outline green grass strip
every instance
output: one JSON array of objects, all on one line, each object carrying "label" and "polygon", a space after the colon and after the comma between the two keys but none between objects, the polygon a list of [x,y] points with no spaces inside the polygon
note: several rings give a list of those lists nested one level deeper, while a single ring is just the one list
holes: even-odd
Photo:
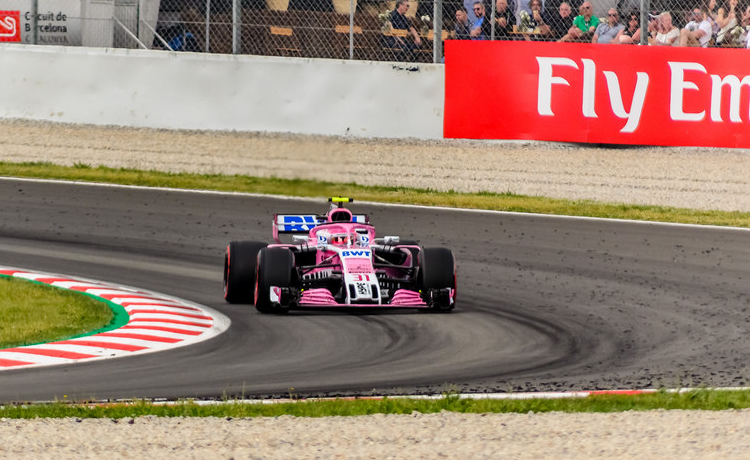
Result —
[{"label": "green grass strip", "polygon": [[119,328],[128,323],[129,316],[123,307],[101,298],[86,293],[64,289],[35,281],[0,275],[0,349],[21,346],[25,346],[92,335]]},{"label": "green grass strip", "polygon": [[338,399],[334,400],[264,404],[227,401],[210,405],[197,404],[188,400],[166,405],[156,405],[144,400],[131,403],[96,404],[90,403],[74,404],[64,401],[42,404],[16,404],[0,406],[0,418],[25,419],[44,417],[108,418],[117,419],[151,415],[163,417],[220,417],[224,418],[271,417],[286,415],[302,417],[351,416],[382,414],[436,413],[443,411],[462,413],[540,413],[555,412],[578,413],[602,413],[628,411],[667,410],[727,410],[750,408],[750,390],[723,391],[706,389],[697,389],[682,393],[660,391],[655,393],[630,396],[620,395],[597,395],[583,398],[514,400],[483,400],[465,399],[450,394],[435,400],[385,398],[380,400],[359,399],[353,400]]},{"label": "green grass strip", "polygon": [[240,175],[215,175],[184,173],[171,173],[102,167],[92,167],[84,164],[68,167],[45,163],[16,163],[0,162],[0,176],[51,179],[185,189],[210,190],[307,197],[349,196],[357,200],[420,205],[547,214],[709,225],[741,227],[750,227],[750,212],[736,212],[697,210],[670,207],[604,203],[587,200],[569,200],[527,196],[508,193],[474,193],[440,192],[434,190],[400,187],[363,186],[352,183],[339,183],[319,181],[253,177]]}]

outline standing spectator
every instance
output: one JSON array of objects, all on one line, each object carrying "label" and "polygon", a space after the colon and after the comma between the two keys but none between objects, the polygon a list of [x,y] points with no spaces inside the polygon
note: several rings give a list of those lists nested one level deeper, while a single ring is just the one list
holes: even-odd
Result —
[{"label": "standing spectator", "polygon": [[718,9],[718,12],[716,22],[719,29],[718,33],[716,35],[716,45],[722,45],[727,32],[734,29],[738,25],[738,21],[737,17],[738,13],[737,9],[738,0],[727,0],[724,5]]},{"label": "standing spectator", "polygon": [[474,13],[478,18],[472,26],[471,35],[472,40],[488,40],[491,38],[492,28],[491,19],[486,16],[486,12],[484,4],[480,1],[476,1],[473,6]]},{"label": "standing spectator", "polygon": [[550,18],[553,37],[559,39],[566,35],[568,31],[573,25],[574,16],[572,14],[572,9],[569,3],[563,1],[559,6],[557,12],[552,13]]},{"label": "standing spectator", "polygon": [[711,23],[706,19],[706,15],[702,9],[697,7],[692,10],[691,21],[680,31],[680,46],[707,47],[711,39],[712,33]]},{"label": "standing spectator", "polygon": [[591,2],[587,0],[580,6],[580,15],[574,18],[573,25],[568,31],[568,33],[559,40],[560,42],[573,41],[591,41],[593,35],[599,23],[599,18],[593,15],[593,8]]},{"label": "standing spectator", "polygon": [[496,3],[495,26],[495,37],[502,39],[507,39],[513,30],[513,26],[516,24],[514,15],[512,10],[509,6],[507,0],[497,0]]},{"label": "standing spectator", "polygon": [[672,17],[670,13],[665,11],[660,14],[659,19],[659,29],[654,39],[650,44],[657,46],[675,46],[679,44],[680,31],[672,22]]},{"label": "standing spectator", "polygon": [[467,40],[471,39],[471,30],[472,26],[469,19],[466,9],[462,6],[456,10],[455,15],[456,20],[455,27],[455,38],[459,40]]},{"label": "standing spectator", "polygon": [[624,25],[619,22],[619,15],[616,9],[610,8],[607,15],[607,23],[603,23],[598,25],[592,38],[592,43],[607,44],[615,43],[615,40],[620,31],[624,29]]},{"label": "standing spectator", "polygon": [[409,4],[407,0],[397,0],[394,9],[391,14],[391,25],[394,30],[402,30],[407,31],[407,34],[411,36],[413,41],[409,41],[408,38],[396,37],[392,37],[395,39],[394,48],[398,48],[405,51],[412,52],[417,47],[421,46],[421,39],[418,33],[410,21],[405,15],[405,14],[409,8]]},{"label": "standing spectator", "polygon": [[630,44],[639,43],[640,39],[640,13],[634,10],[629,13],[627,27],[624,27],[618,34],[615,39],[615,43],[619,43]]}]

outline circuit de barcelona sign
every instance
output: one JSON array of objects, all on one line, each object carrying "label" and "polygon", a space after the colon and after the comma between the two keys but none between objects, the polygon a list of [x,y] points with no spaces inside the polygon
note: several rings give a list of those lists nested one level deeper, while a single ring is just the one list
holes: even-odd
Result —
[{"label": "circuit de barcelona sign", "polygon": [[80,46],[82,37],[81,26],[81,0],[0,0],[0,42],[13,42],[29,44]]}]

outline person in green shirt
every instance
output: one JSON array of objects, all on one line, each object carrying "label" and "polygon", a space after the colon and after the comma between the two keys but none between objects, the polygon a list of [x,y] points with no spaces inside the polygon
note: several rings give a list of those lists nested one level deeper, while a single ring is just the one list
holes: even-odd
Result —
[{"label": "person in green shirt", "polygon": [[590,42],[596,29],[599,24],[599,18],[593,15],[593,8],[590,1],[585,1],[580,8],[580,15],[575,17],[573,22],[573,26],[569,29],[567,34],[560,39],[559,42],[574,41],[583,41]]}]

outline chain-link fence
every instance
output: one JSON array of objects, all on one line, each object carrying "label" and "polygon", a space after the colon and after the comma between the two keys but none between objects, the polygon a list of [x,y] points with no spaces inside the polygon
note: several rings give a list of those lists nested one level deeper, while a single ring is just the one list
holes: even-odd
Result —
[{"label": "chain-link fence", "polygon": [[[442,43],[448,39],[572,41],[612,40],[617,43],[660,42],[680,44],[680,29],[693,22],[696,30],[707,27],[694,19],[702,10],[710,31],[695,43],[706,41],[708,46],[745,46],[750,8],[733,0],[718,4],[716,0],[704,5],[701,0],[655,0],[641,11],[640,0],[403,0],[393,1],[371,0],[95,0],[0,0],[0,40],[30,43],[143,48],[216,53],[412,62],[442,62]],[[11,38],[7,20],[18,19],[21,33]],[[617,10],[616,17],[610,16],[611,7]],[[596,24],[607,25],[598,31]]]}]

